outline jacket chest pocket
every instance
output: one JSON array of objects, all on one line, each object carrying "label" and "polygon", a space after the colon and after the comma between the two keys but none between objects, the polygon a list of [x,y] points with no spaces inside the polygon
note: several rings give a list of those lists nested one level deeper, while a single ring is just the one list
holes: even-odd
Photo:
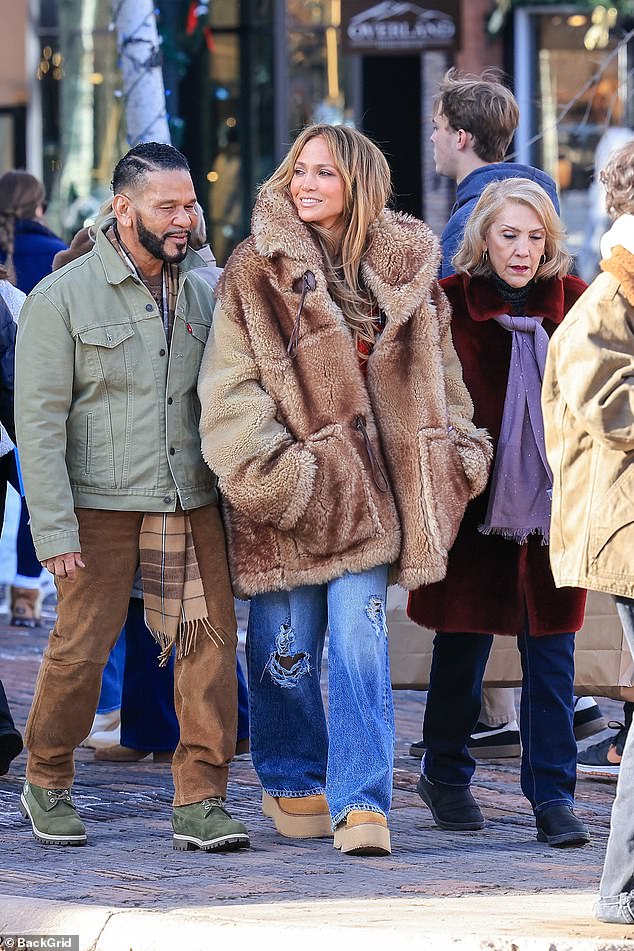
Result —
[{"label": "jacket chest pocket", "polygon": [[138,343],[135,332],[129,324],[120,326],[91,328],[78,332],[77,354],[80,361],[84,363],[88,373],[93,379],[102,380],[107,384],[127,383],[138,363],[136,348]]}]

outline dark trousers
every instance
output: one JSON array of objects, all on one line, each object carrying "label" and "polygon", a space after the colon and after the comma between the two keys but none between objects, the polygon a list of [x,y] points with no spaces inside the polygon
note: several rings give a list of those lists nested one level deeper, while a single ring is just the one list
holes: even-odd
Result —
[{"label": "dark trousers", "polygon": [[29,578],[39,579],[42,571],[42,566],[36,554],[34,546],[29,522],[30,518],[26,501],[21,489],[15,459],[15,455],[12,451],[7,457],[9,469],[7,475],[8,480],[16,491],[21,497],[21,508],[16,540],[17,574]]},{"label": "dark trousers", "polygon": [[[574,633],[566,633],[541,637],[522,635],[517,639],[521,656],[523,675],[520,711],[520,735],[522,744],[521,789],[536,813],[551,805],[562,804],[573,805],[576,774],[576,745],[573,728]],[[423,731],[426,748],[423,767],[426,776],[431,782],[460,786],[469,786],[476,765],[467,748],[467,742],[477,723],[481,706],[482,678],[493,640],[491,635],[468,633],[436,633]]]},{"label": "dark trousers", "polygon": [[3,735],[16,732],[15,725],[10,710],[8,702],[2,682],[0,680],[0,735]]},{"label": "dark trousers", "polygon": [[125,628],[125,657],[121,704],[121,742],[123,746],[144,751],[171,752],[176,749],[179,738],[179,728],[174,705],[174,661],[172,653],[167,665],[159,667],[160,648],[145,624],[143,601],[134,597],[129,604]]}]

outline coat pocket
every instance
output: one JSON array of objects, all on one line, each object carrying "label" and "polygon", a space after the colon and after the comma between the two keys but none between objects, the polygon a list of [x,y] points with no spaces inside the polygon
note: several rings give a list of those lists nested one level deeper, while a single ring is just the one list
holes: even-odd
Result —
[{"label": "coat pocket", "polygon": [[596,505],[590,533],[589,546],[589,574],[608,575],[615,578],[632,577],[632,553],[634,549],[634,463],[631,463],[601,498]]},{"label": "coat pocket", "polygon": [[444,555],[448,553],[457,535],[471,492],[470,485],[462,465],[459,453],[448,431],[440,427],[426,427],[418,431],[418,444],[421,473],[421,501],[424,521],[427,527],[431,545]]},{"label": "coat pocket", "polygon": [[89,328],[78,332],[78,356],[84,359],[89,373],[94,379],[104,380],[106,385],[127,382],[136,366],[137,361],[134,352],[135,330],[128,324],[114,326]]},{"label": "coat pocket", "polygon": [[327,557],[343,553],[370,539],[385,535],[372,494],[369,475],[353,440],[352,433],[346,433],[341,425],[335,424],[326,427],[307,439],[304,445],[313,454],[316,464],[316,474],[313,493],[304,515],[292,533],[299,550],[317,556]]}]

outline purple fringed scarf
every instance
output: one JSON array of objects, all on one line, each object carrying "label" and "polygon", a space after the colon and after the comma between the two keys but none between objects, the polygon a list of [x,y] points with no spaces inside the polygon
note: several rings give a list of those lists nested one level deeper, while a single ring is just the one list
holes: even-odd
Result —
[{"label": "purple fringed scarf", "polygon": [[541,407],[541,390],[549,338],[542,326],[542,319],[523,316],[510,316],[506,314],[493,318],[504,328],[512,333],[512,352],[500,434],[497,446],[486,517],[479,529],[483,534],[498,534],[521,545],[532,533],[541,533],[544,545],[548,543],[551,509],[552,473],[546,458],[543,419]]}]

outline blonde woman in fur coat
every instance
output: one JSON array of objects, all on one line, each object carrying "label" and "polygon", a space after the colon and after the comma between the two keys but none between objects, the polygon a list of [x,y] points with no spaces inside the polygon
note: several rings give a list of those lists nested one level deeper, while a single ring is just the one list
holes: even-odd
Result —
[{"label": "blonde woman in fur coat", "polygon": [[[345,854],[390,854],[387,818],[391,801],[394,734],[385,609],[388,578],[409,589],[443,578],[450,549],[466,505],[486,484],[491,452],[487,434],[473,427],[471,402],[451,340],[448,303],[435,280],[439,256],[437,240],[423,222],[386,209],[391,179],[385,156],[364,135],[348,127],[323,125],[304,129],[273,176],[262,187],[253,213],[252,235],[232,254],[218,288],[218,302],[199,380],[203,453],[223,491],[230,562],[236,595],[252,599],[247,642],[253,762],[263,786],[263,810],[283,836],[330,837]],[[327,626],[329,706],[326,719],[320,688],[322,655]]]}]

